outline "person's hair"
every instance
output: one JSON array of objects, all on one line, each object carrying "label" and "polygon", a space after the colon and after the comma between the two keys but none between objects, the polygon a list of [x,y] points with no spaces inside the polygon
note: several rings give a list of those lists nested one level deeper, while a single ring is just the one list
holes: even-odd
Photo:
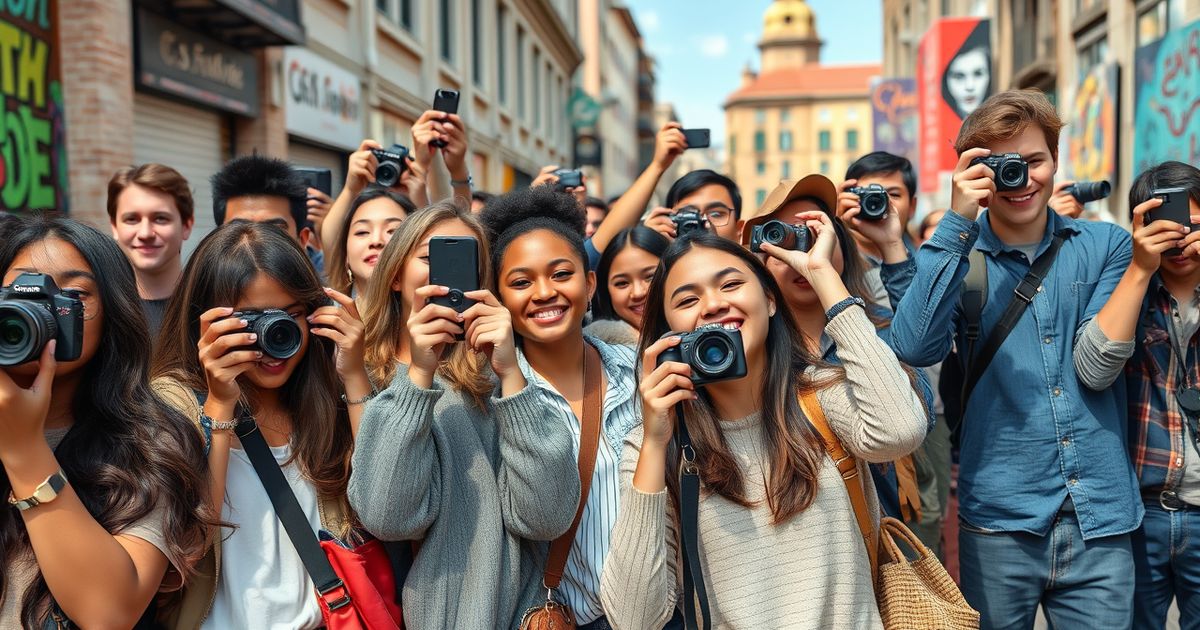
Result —
[{"label": "person's hair", "polygon": [[192,222],[194,214],[194,202],[188,181],[176,170],[168,166],[155,163],[148,163],[137,166],[130,166],[117,170],[109,180],[107,190],[107,212],[111,222],[115,223],[119,197],[130,185],[137,185],[170,196],[184,224]]},{"label": "person's hair", "polygon": [[863,156],[850,165],[846,172],[845,180],[855,179],[856,180],[869,175],[884,175],[892,173],[899,173],[910,198],[917,194],[917,181],[916,174],[911,161],[904,157],[883,151],[876,151]]},{"label": "person's hair", "polygon": [[407,196],[373,184],[364,189],[353,201],[341,225],[335,241],[326,258],[325,272],[331,288],[348,295],[354,285],[348,272],[347,253],[347,243],[352,225],[359,208],[368,202],[383,198],[389,199],[403,210],[406,218],[417,212],[417,207]]},{"label": "person's hair", "polygon": [[[533,230],[547,230],[557,235],[571,245],[586,269],[588,257],[583,243],[586,219],[573,196],[559,193],[548,185],[529,188],[520,188],[496,198],[480,213],[479,218],[487,232],[491,250],[491,265],[494,276],[499,276],[504,252],[515,239]],[[498,287],[488,284],[491,290],[496,291]]]},{"label": "person's hair", "polygon": [[585,198],[585,208],[596,208],[601,210],[607,214],[610,210],[610,203],[597,197],[589,196]]},{"label": "person's hair", "polygon": [[[777,308],[769,319],[764,348],[766,364],[762,391],[747,393],[764,402],[762,412],[763,437],[766,449],[766,500],[775,524],[783,523],[809,507],[817,494],[819,472],[826,454],[819,436],[807,421],[798,403],[797,395],[831,385],[844,379],[844,370],[825,363],[808,350],[779,286],[761,261],[742,246],[711,233],[698,231],[680,237],[669,246],[660,261],[647,298],[645,317],[639,341],[639,358],[656,341],[672,330],[667,322],[665,310],[667,301],[665,281],[671,270],[682,258],[696,249],[711,250],[731,255],[744,262]],[[698,400],[684,403],[681,421],[686,421],[701,479],[707,489],[742,507],[755,506],[746,496],[746,483],[739,464],[730,451],[709,393],[700,388]],[[673,498],[678,501],[678,448],[668,449],[667,481]],[[811,365],[826,369],[834,376],[815,383],[805,372]]]},{"label": "person's hair", "polygon": [[741,219],[742,198],[737,184],[730,178],[709,169],[699,169],[687,173],[675,181],[669,189],[666,196],[665,205],[672,209],[679,201],[705,186],[715,184],[722,186],[728,191],[733,204],[734,220]]},{"label": "person's hair", "polygon": [[[407,324],[403,317],[403,294],[392,290],[393,283],[403,276],[404,270],[427,234],[439,224],[456,219],[463,222],[475,233],[478,244],[478,276],[482,287],[491,286],[492,269],[489,265],[488,244],[484,231],[474,214],[450,201],[441,201],[420,210],[402,223],[382,251],[364,296],[363,320],[365,324],[364,343],[367,368],[375,385],[380,388],[388,386],[397,372],[396,352],[401,332]],[[466,343],[459,343],[447,350],[438,366],[438,375],[461,391],[471,396],[481,408],[494,388],[486,358],[470,351]]]},{"label": "person's hair", "polygon": [[[192,575],[194,564],[206,551],[208,526],[213,523],[206,510],[207,466],[200,437],[190,422],[162,401],[150,388],[151,344],[132,269],[112,238],[73,220],[40,215],[12,216],[0,223],[0,270],[8,270],[20,251],[53,238],[73,245],[87,262],[94,277],[104,318],[97,350],[82,370],[71,406],[74,422],[54,453],[77,496],[97,522],[108,532],[120,532],[159,509],[164,513],[163,530],[167,556],[186,580]],[[51,596],[41,573],[24,594],[8,592],[10,575],[0,574],[0,593],[20,599],[23,627],[42,627],[38,616],[47,610]],[[0,510],[0,566],[8,568],[15,557],[29,551],[29,537],[17,510]],[[8,496],[12,489],[9,479],[0,474],[0,496]]]},{"label": "person's hair", "polygon": [[1036,89],[1021,89],[1004,91],[988,98],[964,120],[954,145],[956,153],[960,155],[971,148],[986,148],[1020,134],[1032,124],[1041,129],[1053,159],[1057,159],[1060,130],[1065,126],[1057,112],[1044,93]]},{"label": "person's hair", "polygon": [[1188,164],[1176,161],[1167,161],[1151,167],[1139,174],[1131,186],[1128,197],[1130,217],[1132,218],[1133,209],[1153,197],[1153,191],[1157,189],[1170,188],[1185,188],[1190,199],[1200,205],[1200,169]]},{"label": "person's hair", "polygon": [[[154,375],[171,378],[193,391],[207,391],[205,372],[197,354],[201,315],[214,307],[235,307],[249,285],[260,275],[273,279],[309,314],[330,302],[318,277],[301,246],[274,225],[234,221],[211,232],[200,244],[186,265],[179,286],[167,304],[154,361]],[[347,487],[352,443],[346,408],[339,404],[341,386],[333,358],[333,341],[310,333],[306,350],[287,382],[279,390],[281,401],[290,414],[293,428],[290,439],[293,450],[292,458],[323,499],[342,500]],[[242,404],[254,404],[246,396]]]},{"label": "person's hair", "polygon": [[249,155],[235,158],[224,165],[211,179],[214,219],[217,226],[224,225],[228,200],[240,197],[256,196],[285,198],[289,201],[291,214],[298,234],[307,224],[307,187],[303,178],[285,161],[260,155]]},{"label": "person's hair", "polygon": [[670,243],[668,239],[652,229],[640,224],[623,230],[616,234],[599,259],[596,272],[597,278],[597,285],[592,304],[593,317],[597,320],[621,320],[613,306],[608,286],[608,280],[612,265],[618,254],[628,248],[636,247],[660,259]]},{"label": "person's hair", "polygon": [[471,197],[473,201],[477,201],[481,202],[486,205],[496,196],[491,193],[483,191],[477,190],[473,190]]}]

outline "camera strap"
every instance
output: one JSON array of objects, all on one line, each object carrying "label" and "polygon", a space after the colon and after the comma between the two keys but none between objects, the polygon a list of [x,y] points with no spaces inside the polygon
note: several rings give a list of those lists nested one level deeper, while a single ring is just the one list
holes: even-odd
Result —
[{"label": "camera strap", "polygon": [[686,630],[711,630],[710,608],[698,548],[698,510],[700,485],[699,470],[695,463],[695,453],[684,418],[683,404],[676,404],[675,436],[680,449],[680,480],[679,505],[681,555],[683,559],[684,617]]}]

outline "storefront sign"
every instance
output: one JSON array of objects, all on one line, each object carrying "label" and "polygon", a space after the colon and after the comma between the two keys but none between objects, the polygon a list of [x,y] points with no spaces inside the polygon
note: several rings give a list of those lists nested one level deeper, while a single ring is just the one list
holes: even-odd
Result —
[{"label": "storefront sign", "polygon": [[65,115],[59,60],[56,2],[52,0],[26,0],[0,3],[0,76],[0,99],[3,105],[0,121],[0,210],[15,211],[42,209],[68,210],[66,138],[64,125]]},{"label": "storefront sign", "polygon": [[137,14],[136,80],[139,85],[171,94],[215,108],[250,117],[256,116],[259,111],[258,76],[257,62],[253,56],[194,32],[139,7]]},{"label": "storefront sign", "polygon": [[1135,54],[1135,84],[1136,96],[1134,142],[1134,172],[1139,173],[1163,161],[1174,160],[1194,165],[1200,164],[1200,20],[1170,32],[1161,39],[1138,49]]},{"label": "storefront sign", "polygon": [[935,192],[945,178],[940,175],[954,170],[958,158],[953,146],[963,120],[981,104],[991,92],[992,78],[990,35],[990,20],[974,18],[943,18],[936,21],[922,39],[918,48],[919,99],[921,136],[920,145],[920,188],[922,192]]},{"label": "storefront sign", "polygon": [[335,147],[350,150],[356,150],[364,136],[364,107],[359,78],[352,73],[303,48],[291,47],[285,49],[284,62],[287,100],[286,109],[286,123],[289,133]]}]

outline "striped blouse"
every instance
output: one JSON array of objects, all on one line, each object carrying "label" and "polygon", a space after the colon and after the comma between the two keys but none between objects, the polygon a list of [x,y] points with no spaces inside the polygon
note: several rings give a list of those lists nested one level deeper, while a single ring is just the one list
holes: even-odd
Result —
[{"label": "striped blouse", "polygon": [[[641,422],[640,403],[636,394],[636,381],[635,377],[636,353],[626,346],[608,344],[593,337],[585,336],[586,340],[598,350],[607,380],[602,410],[602,435],[589,494],[557,594],[574,612],[578,624],[583,625],[605,616],[599,596],[603,564],[609,550],[611,531],[616,520],[620,505],[619,465],[624,437]],[[527,381],[547,394],[546,398],[572,430],[573,448],[578,452],[581,435],[581,425],[566,399],[531,368],[523,353],[518,353],[520,367]]]}]

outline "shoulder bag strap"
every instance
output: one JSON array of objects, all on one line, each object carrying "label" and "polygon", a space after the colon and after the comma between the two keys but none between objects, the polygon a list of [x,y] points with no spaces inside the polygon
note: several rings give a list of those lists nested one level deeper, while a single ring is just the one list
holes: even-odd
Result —
[{"label": "shoulder bag strap", "polygon": [[551,543],[543,580],[546,588],[552,590],[558,587],[588,498],[597,456],[601,430],[601,407],[603,396],[601,380],[602,366],[598,351],[585,342],[584,363],[584,378],[585,388],[579,452],[577,460],[580,479],[580,497],[574,520],[567,531]]},{"label": "shoulder bag strap", "polygon": [[696,456],[684,418],[683,405],[679,403],[676,407],[675,436],[680,449],[680,484],[679,499],[680,541],[684,590],[683,597],[685,630],[711,630],[710,608],[698,548],[698,511],[700,484],[699,470],[695,463]]},{"label": "shoulder bag strap", "polygon": [[871,567],[872,575],[876,575],[878,563],[878,538],[869,509],[857,461],[844,447],[840,440],[829,425],[820,405],[815,392],[810,391],[800,395],[800,406],[811,424],[821,436],[828,454],[833,461],[843,480],[867,551]]},{"label": "shoulder bag strap", "polygon": [[253,419],[247,417],[240,420],[235,431],[247,456],[269,497],[275,512],[322,598],[332,611],[351,603],[349,591],[345,589],[342,581],[335,572],[275,458]]},{"label": "shoulder bag strap", "polygon": [[994,357],[1000,347],[1015,327],[1025,311],[1035,297],[1065,240],[1064,234],[1056,234],[1047,249],[1033,263],[1027,273],[1014,290],[1014,296],[1007,306],[996,327],[991,333],[976,357],[968,357],[967,369],[964,379],[961,407],[964,415],[968,400],[974,388]]}]

